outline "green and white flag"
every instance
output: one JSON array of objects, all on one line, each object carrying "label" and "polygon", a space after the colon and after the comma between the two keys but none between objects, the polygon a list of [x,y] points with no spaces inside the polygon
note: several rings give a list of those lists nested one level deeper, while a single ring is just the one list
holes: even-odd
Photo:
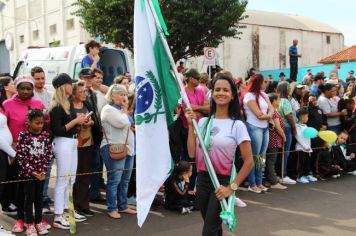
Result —
[{"label": "green and white flag", "polygon": [[[178,86],[171,73],[169,60],[159,35],[159,32],[163,29],[166,33],[166,27],[159,9],[158,0],[152,0],[153,9],[151,10],[148,0],[135,0],[134,27],[134,50],[135,72],[136,94],[136,112],[135,116],[136,128],[136,171],[138,226],[142,226],[147,216],[154,198],[160,187],[168,177],[173,166],[169,145],[168,126],[174,123],[174,110],[178,104],[180,96]],[[155,24],[155,16],[159,19]]]}]

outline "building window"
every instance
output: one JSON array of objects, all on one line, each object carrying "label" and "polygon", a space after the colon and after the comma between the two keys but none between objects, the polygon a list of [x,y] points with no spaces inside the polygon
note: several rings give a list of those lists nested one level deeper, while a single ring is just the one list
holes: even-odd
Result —
[{"label": "building window", "polygon": [[19,37],[19,41],[20,43],[24,43],[24,35],[20,35]]},{"label": "building window", "polygon": [[33,31],[32,32],[32,36],[33,40],[38,40],[39,38],[39,30],[35,30]]},{"label": "building window", "polygon": [[50,35],[52,35],[56,34],[56,24],[51,25],[49,27],[49,31]]},{"label": "building window", "polygon": [[330,44],[331,40],[331,38],[328,34],[326,37],[326,43],[329,44]]},{"label": "building window", "polygon": [[71,30],[74,29],[74,19],[73,18],[71,19],[66,20],[66,28],[67,30]]}]

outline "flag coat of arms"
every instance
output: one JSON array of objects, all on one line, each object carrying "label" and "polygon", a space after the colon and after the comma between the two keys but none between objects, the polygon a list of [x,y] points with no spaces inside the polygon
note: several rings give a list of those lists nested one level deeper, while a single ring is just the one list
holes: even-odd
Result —
[{"label": "flag coat of arms", "polygon": [[[136,129],[136,172],[138,225],[141,227],[147,216],[155,196],[162,185],[169,175],[174,165],[170,154],[169,143],[168,126],[174,122],[174,110],[178,104],[180,96],[178,86],[170,70],[170,62],[159,34],[162,29],[161,24],[163,20],[159,8],[158,1],[155,0],[149,3],[150,0],[135,0],[134,29],[134,52],[135,72],[136,94],[136,111],[135,115]],[[154,21],[157,14],[162,20]]]}]

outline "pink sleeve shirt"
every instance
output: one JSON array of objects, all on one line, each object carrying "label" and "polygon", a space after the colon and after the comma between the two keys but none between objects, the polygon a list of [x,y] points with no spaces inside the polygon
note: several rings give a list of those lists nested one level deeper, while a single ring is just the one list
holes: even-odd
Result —
[{"label": "pink sleeve shirt", "polygon": [[[206,98],[205,93],[203,89],[198,87],[196,88],[195,88],[194,92],[190,92],[185,86],[185,90],[189,101],[192,105],[203,105]],[[188,124],[183,111],[180,117],[181,117],[183,123],[183,127],[188,128]],[[197,116],[197,121],[198,121],[204,116],[199,116],[198,118]],[[183,102],[182,107],[183,108],[185,108],[185,104]]]},{"label": "pink sleeve shirt", "polygon": [[[213,124],[210,135],[210,144],[209,153],[211,162],[216,173],[221,175],[230,176],[232,168],[234,161],[235,153],[237,148],[242,142],[247,141],[251,141],[245,125],[242,121],[238,120],[224,119],[214,119]],[[206,172],[207,170],[204,159],[203,151],[201,146],[197,138],[196,143],[196,154],[197,172]],[[209,118],[203,118],[199,123],[199,127],[202,128],[202,124],[204,120]]]},{"label": "pink sleeve shirt", "polygon": [[5,114],[8,120],[8,128],[9,128],[13,138],[13,141],[16,142],[21,131],[22,131],[26,130],[26,126],[27,114],[30,108],[31,109],[41,109],[41,110],[45,109],[45,107],[41,100],[32,97],[32,98],[24,101],[20,99],[16,95],[11,98],[7,100],[3,103],[3,108],[5,112]]}]

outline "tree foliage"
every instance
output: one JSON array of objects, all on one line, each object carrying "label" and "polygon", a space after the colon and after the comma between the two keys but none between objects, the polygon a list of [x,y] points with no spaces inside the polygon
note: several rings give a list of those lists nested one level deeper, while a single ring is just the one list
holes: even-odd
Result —
[{"label": "tree foliage", "polygon": [[[243,16],[248,0],[160,0],[161,10],[168,28],[170,35],[167,39],[171,49],[174,59],[179,59],[202,55],[203,47],[216,47],[223,41],[223,37],[237,37],[241,32],[242,27],[237,23],[247,16]],[[132,51],[133,47],[133,26],[134,4],[134,0],[78,0],[75,4],[79,9],[73,13],[77,16],[81,17],[81,24],[91,35],[96,36],[100,35],[104,42],[121,43],[122,46]]]}]

